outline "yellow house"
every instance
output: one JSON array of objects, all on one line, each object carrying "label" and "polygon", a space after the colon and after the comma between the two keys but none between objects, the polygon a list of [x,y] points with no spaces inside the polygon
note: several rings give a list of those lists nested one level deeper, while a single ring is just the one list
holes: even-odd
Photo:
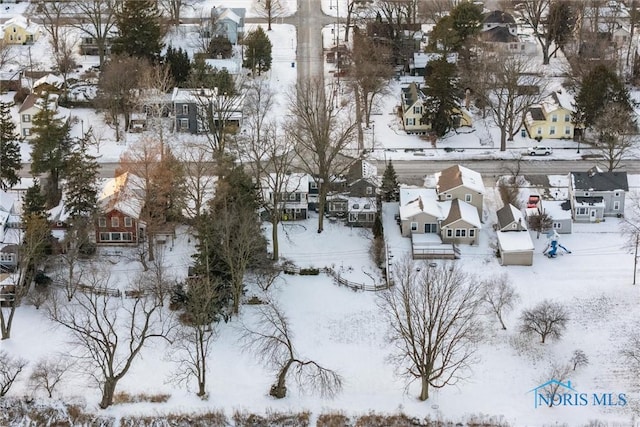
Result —
[{"label": "yellow house", "polygon": [[41,31],[39,25],[30,21],[30,19],[20,15],[19,15],[7,20],[3,27],[4,33],[3,39],[6,44],[17,44],[21,45],[34,43],[39,37]]},{"label": "yellow house", "polygon": [[575,124],[572,120],[572,114],[574,111],[571,101],[571,97],[564,91],[560,90],[550,94],[544,101],[537,105],[533,106],[527,111],[524,122],[525,129],[530,138],[539,139],[572,139],[574,136]]},{"label": "yellow house", "polygon": [[[403,124],[405,132],[413,134],[423,134],[428,133],[431,129],[431,123],[426,123],[423,118],[424,110],[424,106],[427,96],[424,89],[420,88],[419,84],[412,82],[406,87],[402,88],[401,113]],[[472,118],[466,109],[460,107],[452,110],[452,117],[454,121],[454,127],[472,126]]]}]

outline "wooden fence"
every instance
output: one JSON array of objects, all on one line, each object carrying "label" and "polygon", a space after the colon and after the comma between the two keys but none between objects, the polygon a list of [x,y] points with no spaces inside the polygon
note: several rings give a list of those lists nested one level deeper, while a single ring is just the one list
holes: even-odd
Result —
[{"label": "wooden fence", "polygon": [[[343,278],[340,274],[330,267],[323,267],[325,268],[315,269],[320,273],[330,276],[339,285],[347,287],[355,291],[378,291],[388,289],[388,284],[365,284],[356,282]],[[311,268],[305,269],[295,266],[289,265],[281,266],[282,271],[287,274],[300,274],[302,270],[304,276],[304,270],[312,270]]]}]

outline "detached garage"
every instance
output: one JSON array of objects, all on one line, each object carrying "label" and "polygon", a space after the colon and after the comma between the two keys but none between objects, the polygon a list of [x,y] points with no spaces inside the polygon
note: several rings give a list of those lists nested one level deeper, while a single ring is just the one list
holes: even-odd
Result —
[{"label": "detached garage", "polygon": [[531,266],[533,263],[534,246],[529,233],[526,229],[522,231],[510,231],[506,232],[500,231],[497,232],[499,250],[502,265],[516,265]]}]

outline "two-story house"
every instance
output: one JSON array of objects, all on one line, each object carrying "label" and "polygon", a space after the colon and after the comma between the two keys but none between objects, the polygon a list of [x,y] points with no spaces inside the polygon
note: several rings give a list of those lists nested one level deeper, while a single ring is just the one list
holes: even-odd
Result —
[{"label": "two-story house", "polygon": [[[426,111],[425,105],[428,95],[424,89],[417,83],[413,82],[401,89],[401,110],[400,112],[404,129],[408,134],[425,134],[431,131],[431,124],[423,118]],[[451,116],[454,121],[454,127],[472,126],[472,118],[465,108],[461,106],[451,111]]]},{"label": "two-story house", "polygon": [[35,115],[42,111],[46,103],[47,107],[50,110],[55,111],[55,117],[60,119],[65,122],[69,120],[71,111],[67,108],[58,105],[58,94],[45,94],[43,98],[35,94],[29,94],[25,99],[18,111],[19,113],[19,123],[20,133],[24,138],[29,139],[31,138],[31,130],[33,126],[33,119]]},{"label": "two-story house", "polygon": [[498,247],[502,265],[522,265],[529,266],[533,264],[534,245],[527,227],[527,223],[522,212],[511,204],[507,204],[496,212],[498,221],[497,228],[497,233]]},{"label": "two-story house", "polygon": [[244,32],[244,27],[246,10],[243,8],[221,8],[213,7],[211,13],[211,19],[212,24],[211,33],[211,37],[222,36],[229,40],[232,44],[236,45],[241,38]]},{"label": "two-story house", "polygon": [[41,27],[37,24],[33,22],[29,18],[19,15],[18,15],[8,20],[7,20],[3,26],[3,30],[4,34],[3,39],[6,44],[16,44],[18,45],[31,44],[38,40],[42,31]]},{"label": "two-story house", "polygon": [[[268,204],[273,212],[278,212],[282,220],[289,221],[307,219],[309,206],[308,197],[310,176],[305,173],[292,173],[279,178],[275,173],[262,178],[260,183],[262,191],[263,201]],[[277,178],[282,179],[282,182],[276,182]]]},{"label": "two-story house", "polygon": [[574,222],[602,222],[606,216],[624,216],[625,196],[629,188],[626,172],[604,172],[595,167],[586,172],[571,172],[569,176],[569,194]]},{"label": "two-story house", "polygon": [[95,230],[95,240],[97,245],[136,245],[145,237],[146,223],[140,218],[144,202],[144,184],[141,178],[128,172],[108,180],[104,184],[98,200],[101,214],[97,219]]},{"label": "two-story house", "polygon": [[516,22],[512,15],[504,11],[496,10],[484,15],[482,25],[478,36],[483,45],[484,49],[491,51],[500,51],[515,54],[533,55],[537,53],[537,43],[533,38],[523,34],[519,34]]},{"label": "two-story house", "polygon": [[194,134],[207,132],[212,128],[223,127],[229,132],[236,132],[241,125],[243,116],[242,108],[243,98],[239,96],[230,96],[218,93],[217,88],[210,89],[204,88],[189,89],[183,88],[174,88],[171,98],[175,123],[175,130],[179,132],[186,132]]},{"label": "two-story house", "polygon": [[[79,49],[81,55],[100,56],[100,47],[96,38],[90,35],[95,35],[96,28],[92,25],[85,25],[81,27],[81,37],[79,40]],[[104,38],[104,44],[103,48],[105,57],[111,55],[111,48],[118,35],[118,29],[114,26],[110,26],[102,25],[100,31],[101,35],[107,33]]]},{"label": "two-story house", "polygon": [[525,116],[524,125],[525,129],[522,130],[523,136],[526,130],[530,138],[541,139],[574,139],[575,124],[572,119],[572,115],[574,111],[572,104],[572,97],[568,94],[566,90],[561,89],[551,93],[544,101],[537,105],[530,107]]},{"label": "two-story house", "polygon": [[475,207],[479,218],[482,219],[483,211],[483,201],[486,190],[482,178],[481,174],[463,166],[459,165],[455,165],[440,171],[442,172],[436,174],[436,178],[437,182],[436,186],[437,198],[441,201],[450,201],[456,199],[466,202]]}]

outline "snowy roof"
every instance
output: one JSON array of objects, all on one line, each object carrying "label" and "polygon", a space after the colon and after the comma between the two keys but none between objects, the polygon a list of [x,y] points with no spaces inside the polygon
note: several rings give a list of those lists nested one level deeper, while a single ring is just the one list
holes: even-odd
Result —
[{"label": "snowy roof", "polygon": [[[415,52],[413,55],[413,64],[412,64],[414,68],[425,68],[429,62],[442,58],[442,53],[422,52]],[[446,55],[447,62],[452,63],[456,63],[458,58],[456,53],[452,53]]]},{"label": "snowy roof", "polygon": [[62,77],[49,73],[34,82],[33,87],[36,88],[41,85],[46,84],[57,88],[61,88],[64,84],[64,80]]},{"label": "snowy roof", "polygon": [[12,25],[23,28],[29,33],[34,34],[40,29],[39,25],[35,23],[28,18],[21,15],[17,15],[10,19],[5,22],[3,26],[3,29],[8,27]]},{"label": "snowy roof", "polygon": [[511,204],[507,204],[496,212],[497,215],[498,225],[501,230],[508,226],[512,224],[519,224],[520,226],[518,231],[527,230],[526,222],[522,213],[520,210]]},{"label": "snowy roof", "polygon": [[[572,217],[570,205],[567,201],[558,201],[544,200],[544,210],[552,219],[556,220],[560,220],[571,219]],[[569,208],[568,209],[564,209],[563,205]]]},{"label": "snowy roof", "polygon": [[403,220],[411,219],[419,213],[423,213],[443,220],[444,216],[442,206],[440,202],[438,202],[436,198],[426,198],[421,195],[405,205],[399,207],[400,217]]},{"label": "snowy roof", "polygon": [[404,185],[399,186],[399,202],[400,206],[403,206],[416,199],[416,198],[421,197],[424,199],[437,199],[437,195],[434,189],[416,186]]},{"label": "snowy roof", "polygon": [[507,24],[515,24],[515,20],[512,15],[504,11],[499,10],[495,10],[491,12],[486,14],[485,14],[483,19],[483,23]]},{"label": "snowy roof", "polygon": [[[282,192],[287,193],[294,193],[301,192],[308,193],[310,177],[307,173],[292,173],[280,177],[282,180]],[[278,174],[272,173],[267,177],[261,177],[261,187],[269,192],[273,191],[274,184]]]},{"label": "snowy roof", "polygon": [[208,58],[210,59],[205,59],[205,63],[209,66],[214,69],[221,70],[226,70],[229,74],[233,75],[238,74],[241,70],[241,66],[240,62],[234,59],[214,59]]},{"label": "snowy roof", "polygon": [[67,220],[69,216],[69,213],[66,208],[65,200],[63,198],[59,204],[48,211],[48,215],[50,220],[56,222],[63,222]]},{"label": "snowy roof", "polygon": [[98,199],[101,206],[106,213],[115,210],[136,219],[140,217],[144,201],[144,184],[141,178],[131,173],[126,172],[116,177],[106,180]]},{"label": "snowy roof", "polygon": [[172,94],[171,102],[188,103],[194,103],[199,101],[203,97],[207,98],[211,98],[217,95],[217,88],[209,89],[211,88],[181,88],[175,87]]},{"label": "snowy roof", "polygon": [[481,228],[481,222],[478,213],[477,208],[465,202],[458,199],[455,199],[451,201],[448,213],[446,219],[442,222],[442,226],[445,226],[461,220],[478,228]]},{"label": "snowy roof", "polygon": [[438,182],[437,187],[438,193],[444,192],[463,186],[473,191],[483,194],[485,193],[485,188],[481,174],[465,167],[460,165],[454,165],[440,172],[438,176]]},{"label": "snowy roof", "polygon": [[500,250],[504,252],[509,252],[534,251],[534,245],[529,232],[528,231],[516,232],[506,232],[498,231],[497,236]]},{"label": "snowy roof", "polygon": [[242,19],[244,16],[245,9],[241,8],[234,8],[232,9],[228,8],[221,11],[218,15],[218,20],[222,20],[227,19],[232,21],[236,23],[236,24],[240,24]]},{"label": "snowy roof", "polygon": [[376,203],[375,198],[358,197],[348,197],[348,212],[377,212],[377,207]]}]

